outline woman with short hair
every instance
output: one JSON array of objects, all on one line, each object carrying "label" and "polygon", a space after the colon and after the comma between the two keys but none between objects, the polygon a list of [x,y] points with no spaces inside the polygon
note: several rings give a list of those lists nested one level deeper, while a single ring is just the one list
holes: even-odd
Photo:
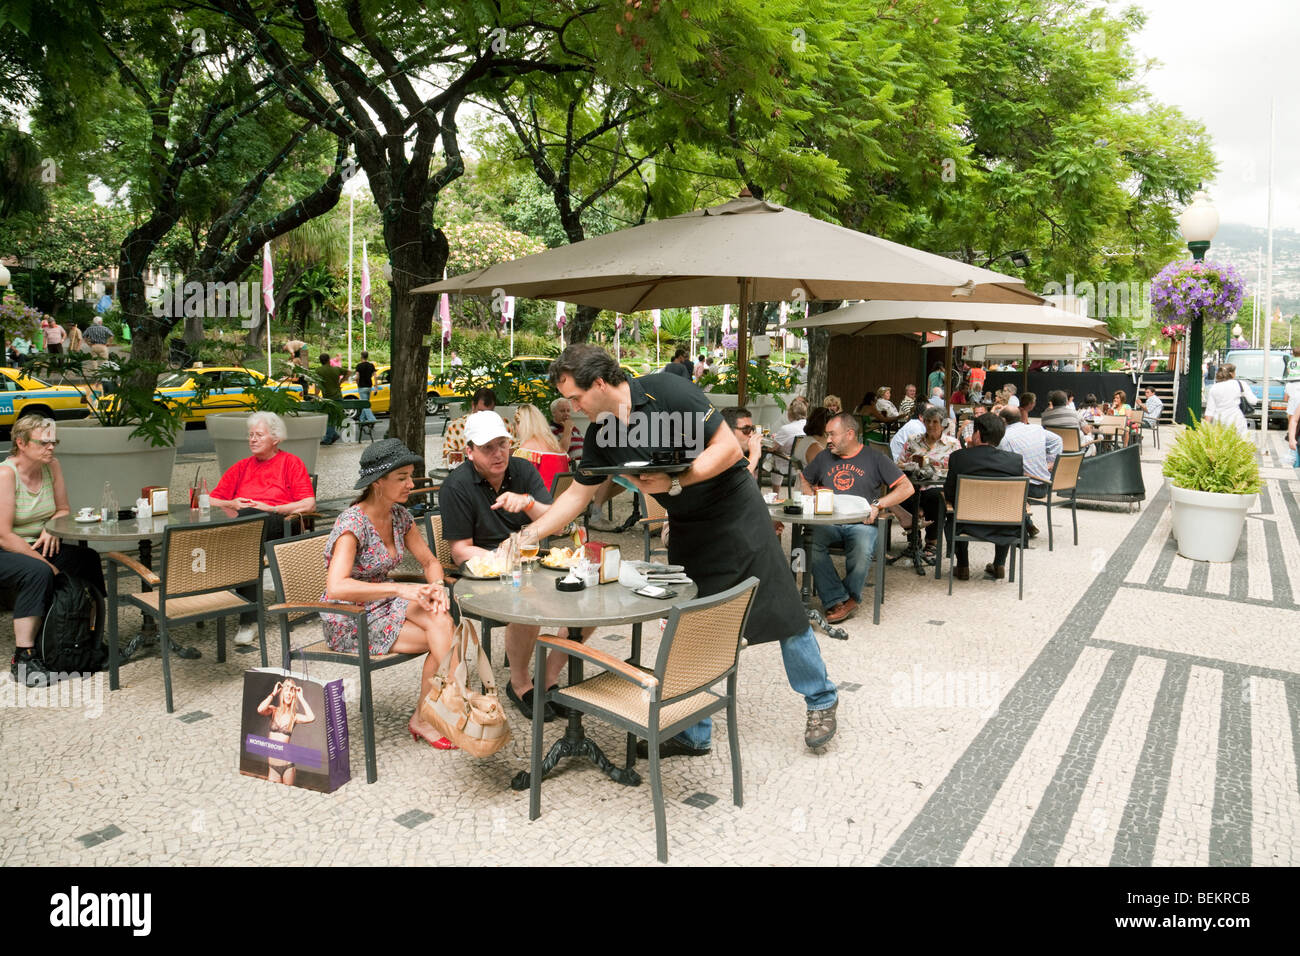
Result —
[{"label": "woman with short hair", "polygon": [[[279,444],[287,438],[287,428],[280,416],[270,412],[254,412],[247,420],[248,440],[251,454],[230,467],[211,491],[210,503],[218,507],[237,510],[240,515],[270,514],[266,524],[265,540],[277,540],[285,536],[285,519],[290,516],[315,511],[316,500],[310,477],[302,460],[291,453],[280,450]],[[243,611],[240,616],[240,626],[233,642],[239,646],[249,646],[255,642],[256,611]],[[256,598],[256,587],[249,587],[238,591],[251,599]]]},{"label": "woman with short hair", "polygon": [[[0,585],[16,591],[13,618],[16,649],[10,668],[15,679],[30,687],[47,686],[51,676],[34,645],[53,598],[56,575],[66,572],[83,581],[103,597],[106,591],[99,555],[88,547],[62,542],[43,528],[47,520],[70,513],[64,478],[54,452],[58,442],[54,420],[34,415],[25,415],[12,426],[12,450],[9,458],[0,463]],[[102,632],[101,622],[96,623],[96,634]]]}]

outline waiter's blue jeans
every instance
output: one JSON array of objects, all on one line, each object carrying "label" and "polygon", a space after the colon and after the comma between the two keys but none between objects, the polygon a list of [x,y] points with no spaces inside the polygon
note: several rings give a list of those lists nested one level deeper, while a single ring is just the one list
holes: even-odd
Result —
[{"label": "waiter's blue jeans", "polygon": [[[863,587],[871,568],[877,542],[878,527],[874,524],[856,524],[815,526],[813,530],[810,560],[816,590],[824,608],[829,609],[851,597],[861,603]],[[846,576],[842,581],[837,574],[829,552],[831,545],[841,545],[845,548]]]},{"label": "waiter's blue jeans", "polygon": [[[805,697],[807,709],[812,711],[828,709],[836,704],[838,697],[835,685],[829,680],[816,637],[810,627],[802,633],[779,641],[788,679],[792,688]],[[677,739],[697,749],[711,746],[711,719],[706,719],[677,735]]]}]

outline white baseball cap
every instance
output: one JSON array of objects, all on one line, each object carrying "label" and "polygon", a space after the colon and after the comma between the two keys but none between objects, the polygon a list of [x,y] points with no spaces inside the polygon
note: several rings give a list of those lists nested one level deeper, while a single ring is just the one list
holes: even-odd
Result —
[{"label": "white baseball cap", "polygon": [[482,446],[502,437],[510,438],[509,433],[501,416],[494,411],[479,411],[471,414],[467,417],[464,430],[464,435],[467,442],[476,446]]}]

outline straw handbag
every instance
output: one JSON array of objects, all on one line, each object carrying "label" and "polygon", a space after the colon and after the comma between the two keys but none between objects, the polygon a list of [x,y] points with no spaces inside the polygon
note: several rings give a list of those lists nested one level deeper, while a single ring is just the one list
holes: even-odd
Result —
[{"label": "straw handbag", "polygon": [[[476,757],[490,756],[500,750],[510,740],[510,731],[497,691],[490,662],[482,648],[476,628],[467,617],[462,617],[453,637],[451,649],[440,663],[430,691],[421,704],[421,716],[451,742]],[[479,693],[471,689],[467,662],[472,644],[477,651],[477,671],[485,692]],[[448,673],[453,656],[459,660],[453,672]]]}]

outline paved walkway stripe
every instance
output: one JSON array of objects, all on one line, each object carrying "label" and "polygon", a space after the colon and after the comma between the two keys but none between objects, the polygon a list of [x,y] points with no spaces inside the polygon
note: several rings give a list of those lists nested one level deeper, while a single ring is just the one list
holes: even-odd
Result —
[{"label": "paved walkway stripe", "polygon": [[1245,682],[1249,675],[1242,669],[1234,667],[1224,669],[1219,732],[1219,771],[1216,777],[1208,865],[1213,866],[1250,866],[1252,861],[1251,854],[1252,805],[1251,798],[1251,715],[1248,694],[1244,693]]},{"label": "paved walkway stripe", "polygon": [[1177,555],[1177,545],[1171,529],[1170,533],[1163,541],[1161,550],[1158,556],[1151,573],[1146,583],[1153,586],[1162,586],[1169,574],[1173,563]]},{"label": "paved walkway stripe", "polygon": [[1039,802],[1021,845],[1012,860],[1012,865],[1051,866],[1056,862],[1095,765],[1097,757],[1111,724],[1137,655],[1130,649],[1118,651],[1111,657],[1049,785]]},{"label": "paved walkway stripe", "polygon": [[1251,698],[1253,703],[1252,742],[1252,802],[1253,834],[1252,849],[1253,859],[1260,865],[1293,866],[1300,860],[1300,791],[1297,787],[1297,769],[1287,696],[1287,686],[1279,681],[1251,677]]},{"label": "paved walkway stripe", "polygon": [[1267,486],[1265,491],[1257,496],[1256,503],[1253,509],[1248,513],[1252,515],[1265,516],[1271,516],[1275,514],[1272,499]]},{"label": "paved walkway stripe", "polygon": [[[1248,567],[1263,568],[1268,557],[1268,549],[1264,531],[1260,520],[1247,520],[1243,532],[1247,543]],[[1262,574],[1257,573],[1248,577],[1247,584],[1247,596],[1271,602],[1273,598],[1272,580]]]},{"label": "paved walkway stripe", "polygon": [[1073,817],[1068,826],[1056,860],[1057,864],[1103,866],[1110,862],[1133,785],[1166,667],[1165,662],[1158,658],[1138,656],[1126,680]]},{"label": "paved walkway stripe", "polygon": [[1293,672],[1270,667],[1259,666],[1232,660],[1213,658],[1155,647],[1137,646],[1130,642],[1114,641],[1106,639],[1094,638],[1086,640],[1087,645],[1115,650],[1126,649],[1133,649],[1145,655],[1162,658],[1168,661],[1178,661],[1194,667],[1202,667],[1221,671],[1235,668],[1244,676],[1252,676],[1285,681],[1296,679],[1297,675]]},{"label": "paved walkway stripe", "polygon": [[1283,553],[1278,523],[1268,521],[1263,527],[1269,563],[1269,569],[1274,602],[1279,605],[1294,605],[1290,574],[1287,561]]},{"label": "paved walkway stripe", "polygon": [[1188,591],[1193,594],[1200,595],[1205,593],[1208,582],[1209,571],[1213,562],[1191,562],[1193,566],[1191,572],[1188,583]]},{"label": "paved walkway stripe", "polygon": [[1049,785],[1067,750],[1074,730],[1078,725],[1112,654],[1106,649],[1087,647],[1053,699],[1041,722],[957,861],[960,865],[1005,865],[1011,861],[1020,845],[1032,818],[1032,811]]},{"label": "paved walkway stripe", "polygon": [[1182,661],[1171,661],[1166,664],[1147,728],[1142,750],[1109,862],[1113,866],[1151,866],[1170,784],[1171,771],[1179,735],[1182,705],[1187,692],[1191,668]]},{"label": "paved walkway stripe", "polygon": [[1207,866],[1209,861],[1209,837],[1213,820],[1213,799],[1217,771],[1219,730],[1223,672],[1217,668],[1190,666],[1186,692],[1182,701],[1176,747],[1169,774],[1167,791],[1151,862],[1155,866],[1184,865]]},{"label": "paved walkway stripe", "polygon": [[1229,594],[1231,578],[1232,564],[1224,562],[1207,563],[1208,573],[1204,588],[1206,594],[1225,596]]},{"label": "paved walkway stripe", "polygon": [[1300,680],[1293,677],[1284,681],[1286,687],[1294,761],[1297,773],[1296,780],[1297,786],[1300,790]]},{"label": "paved walkway stripe", "polygon": [[1107,562],[1093,586],[1078,600],[1051,639],[1004,698],[996,716],[984,726],[936,790],[882,859],[885,865],[950,865],[955,863],[1040,722],[1051,701],[1076,664],[1085,639],[1091,637],[1132,564],[1168,507],[1168,486],[1163,485]]},{"label": "paved walkway stripe", "polygon": [[1182,591],[1188,591],[1193,571],[1198,563],[1175,553],[1169,569],[1169,573],[1163,583],[1165,588]]},{"label": "paved walkway stripe", "polygon": [[1247,572],[1248,537],[1251,525],[1255,523],[1248,520],[1238,543],[1238,548],[1231,565],[1229,594],[1231,598],[1242,600],[1247,599],[1248,570]]},{"label": "paved walkway stripe", "polygon": [[1150,538],[1144,545],[1125,578],[1127,582],[1142,584],[1147,583],[1157,560],[1161,554],[1171,533],[1171,509],[1164,509]]}]

